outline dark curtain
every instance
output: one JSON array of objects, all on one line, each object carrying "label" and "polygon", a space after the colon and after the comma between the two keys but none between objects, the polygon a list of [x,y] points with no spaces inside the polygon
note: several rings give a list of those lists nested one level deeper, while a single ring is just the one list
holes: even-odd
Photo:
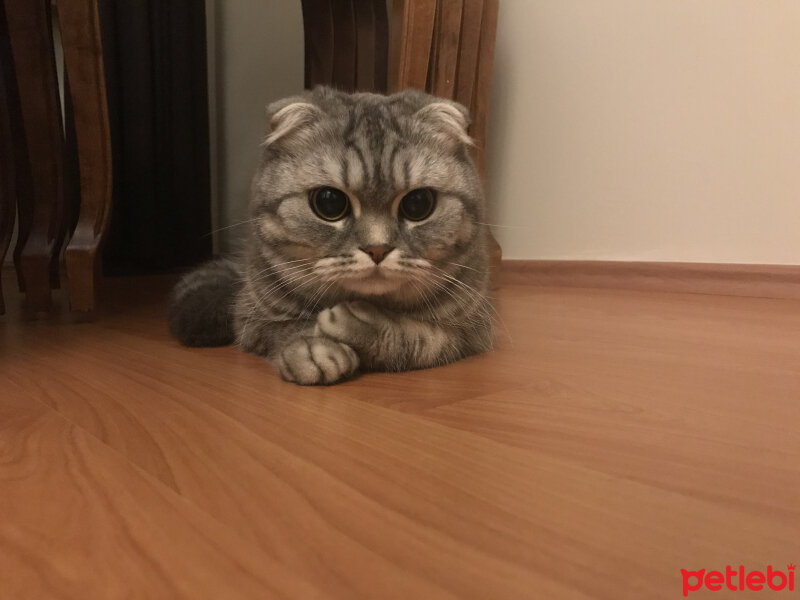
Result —
[{"label": "dark curtain", "polygon": [[203,0],[99,0],[112,139],[114,178],[114,196],[110,228],[104,251],[104,268],[108,274],[140,273],[173,271],[209,258],[212,252],[210,194],[205,8]]}]

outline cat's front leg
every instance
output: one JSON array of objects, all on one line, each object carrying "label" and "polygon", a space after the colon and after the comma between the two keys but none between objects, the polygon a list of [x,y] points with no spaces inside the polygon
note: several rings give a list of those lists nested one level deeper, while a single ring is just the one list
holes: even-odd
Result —
[{"label": "cat's front leg", "polygon": [[326,385],[335,383],[351,377],[359,366],[359,358],[352,348],[345,344],[323,336],[301,335],[290,342],[280,350],[274,362],[282,378],[288,381],[304,385]]},{"label": "cat's front leg", "polygon": [[257,320],[250,318],[237,323],[239,335],[238,344],[242,350],[256,354],[270,360],[276,368],[283,379],[303,385],[325,385],[335,383],[351,377],[359,367],[359,358],[352,348],[333,339],[315,334],[313,321],[285,321]]},{"label": "cat's front leg", "polygon": [[318,314],[315,332],[352,347],[358,355],[363,367],[372,370],[400,371],[446,364],[464,356],[460,337],[454,329],[440,325],[421,321],[385,310],[363,301],[352,301],[340,303]]}]

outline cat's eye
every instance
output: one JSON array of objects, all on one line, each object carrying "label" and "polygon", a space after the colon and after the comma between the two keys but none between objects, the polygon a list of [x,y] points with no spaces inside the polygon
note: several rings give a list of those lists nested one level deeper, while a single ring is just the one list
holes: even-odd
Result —
[{"label": "cat's eye", "polygon": [[420,188],[411,191],[404,196],[399,205],[399,214],[406,219],[412,221],[420,221],[429,217],[434,210],[436,198],[434,191],[429,188]]},{"label": "cat's eye", "polygon": [[350,210],[350,203],[349,198],[346,193],[338,189],[331,187],[322,187],[311,191],[309,196],[310,206],[316,215],[326,221],[337,221],[347,216]]}]

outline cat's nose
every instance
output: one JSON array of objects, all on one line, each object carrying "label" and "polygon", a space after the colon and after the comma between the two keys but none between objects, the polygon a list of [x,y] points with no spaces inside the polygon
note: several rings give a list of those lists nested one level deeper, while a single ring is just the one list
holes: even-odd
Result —
[{"label": "cat's nose", "polygon": [[391,252],[395,248],[388,245],[370,245],[372,246],[361,247],[360,250],[361,250],[370,256],[375,263],[378,264],[384,259],[387,254]]}]

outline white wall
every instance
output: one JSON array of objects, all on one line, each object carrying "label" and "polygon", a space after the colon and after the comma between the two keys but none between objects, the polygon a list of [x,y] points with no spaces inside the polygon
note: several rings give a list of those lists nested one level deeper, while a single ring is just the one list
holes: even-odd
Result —
[{"label": "white wall", "polygon": [[508,258],[646,260],[800,264],[800,0],[501,0],[489,148],[492,221],[514,227],[494,229]]},{"label": "white wall", "polygon": [[214,76],[215,100],[212,104],[216,120],[216,182],[217,202],[215,220],[217,231],[218,248],[224,252],[235,248],[243,228],[230,226],[245,219],[251,180],[266,126],[265,107],[270,101],[301,92],[303,88],[303,40],[301,2],[292,0],[214,0],[213,24],[214,36]]},{"label": "white wall", "polygon": [[[490,221],[505,226],[494,228],[508,258],[647,260],[800,264],[800,0],[501,0],[489,149]],[[302,88],[303,53],[300,2],[285,0],[215,0],[219,227],[242,220],[250,181],[264,125],[263,107],[268,101],[296,92]],[[221,249],[229,249],[236,227],[221,231]]]}]

